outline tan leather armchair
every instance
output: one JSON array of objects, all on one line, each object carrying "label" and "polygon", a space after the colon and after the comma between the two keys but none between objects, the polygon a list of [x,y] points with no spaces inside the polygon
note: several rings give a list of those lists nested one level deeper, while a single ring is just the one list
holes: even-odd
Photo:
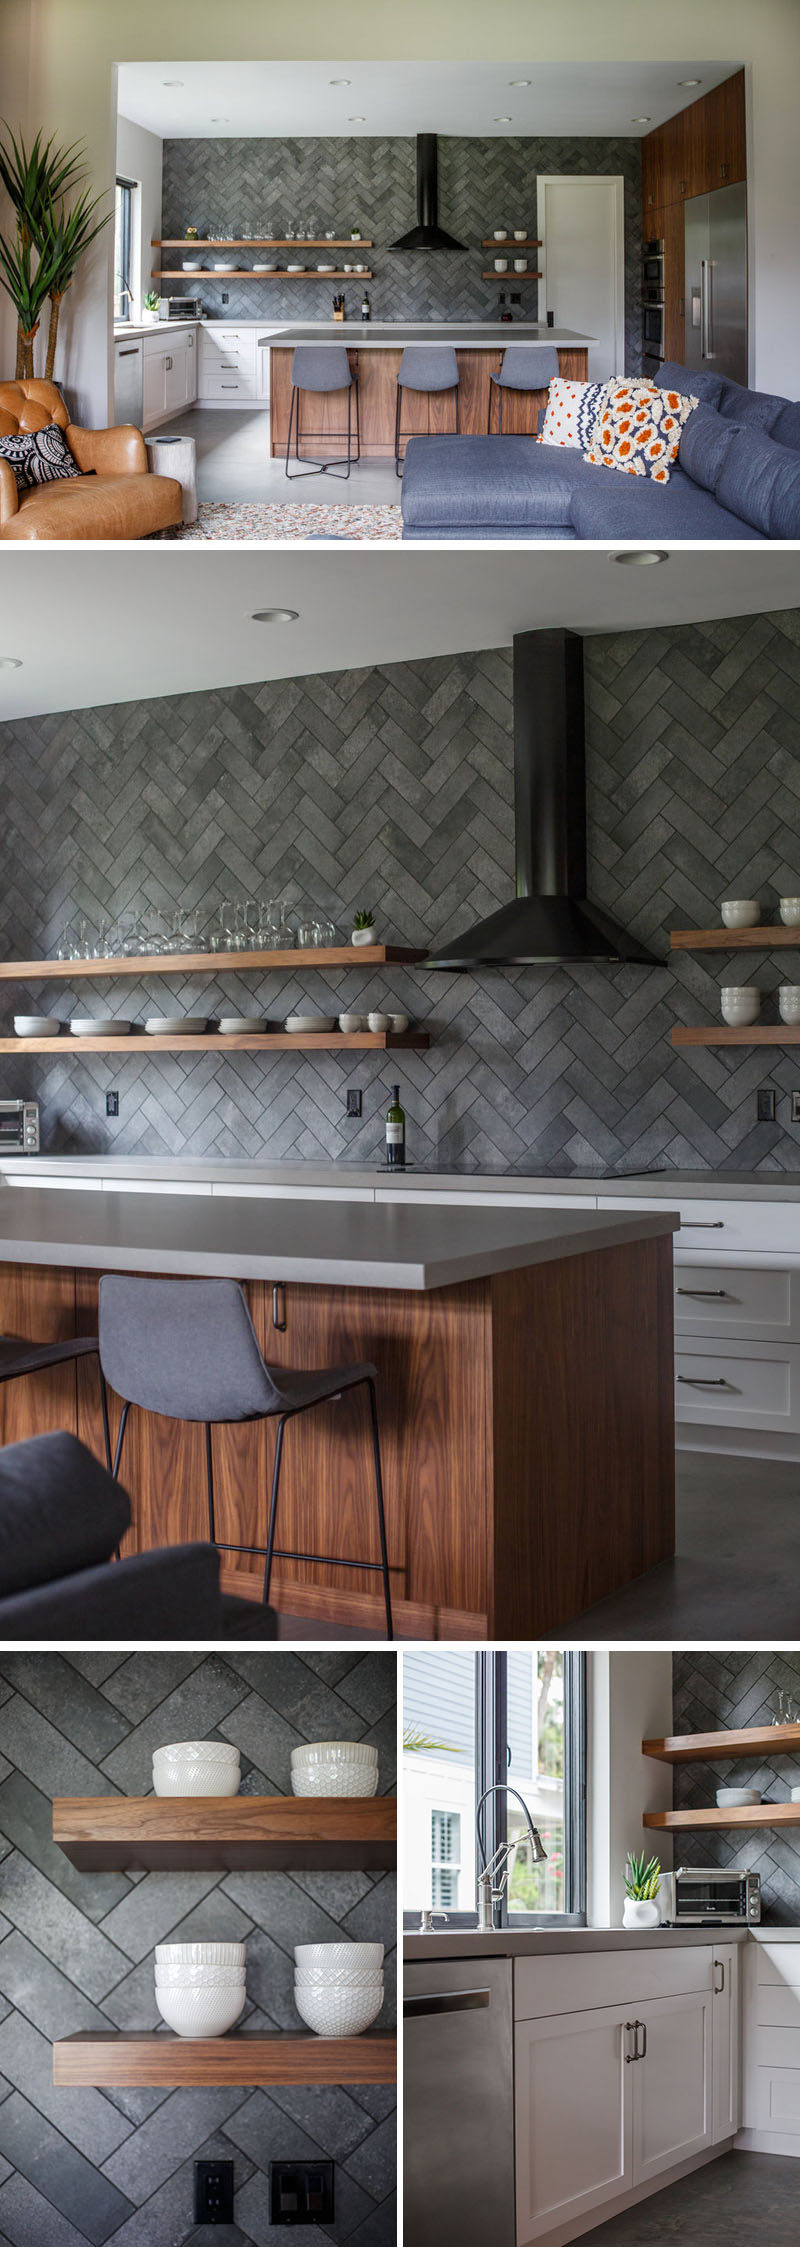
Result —
[{"label": "tan leather armchair", "polygon": [[181,523],[182,491],[178,481],[149,472],[143,433],[129,424],[103,430],[85,430],[69,423],[67,410],[56,386],[43,380],[29,379],[0,384],[0,437],[34,431],[57,424],[82,475],[18,491],[10,464],[0,457],[0,539],[36,541],[59,540],[136,540]]}]

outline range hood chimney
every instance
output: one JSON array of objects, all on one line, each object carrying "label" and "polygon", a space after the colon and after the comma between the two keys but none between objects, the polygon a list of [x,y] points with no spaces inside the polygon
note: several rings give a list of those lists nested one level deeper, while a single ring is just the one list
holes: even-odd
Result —
[{"label": "range hood chimney", "polygon": [[392,250],[411,251],[427,250],[438,251],[464,251],[466,247],[438,225],[438,147],[436,134],[418,134],[416,143],[417,201],[418,224],[389,246]]},{"label": "range hood chimney", "polygon": [[659,964],[651,953],[587,899],[586,810],[583,649],[581,637],[564,629],[529,631],[513,639],[516,898],[444,946],[428,966],[465,971],[480,965],[618,963]]}]

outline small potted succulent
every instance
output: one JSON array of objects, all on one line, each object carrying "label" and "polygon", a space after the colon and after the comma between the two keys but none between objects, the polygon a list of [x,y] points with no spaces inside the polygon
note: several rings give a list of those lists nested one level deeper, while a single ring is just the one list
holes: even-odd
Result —
[{"label": "small potted succulent", "polygon": [[354,914],[351,941],[354,946],[371,946],[376,942],[374,914],[373,909],[359,909]]},{"label": "small potted succulent", "polygon": [[623,1910],[623,1927],[631,1929],[656,1929],[661,1924],[661,1910],[658,1898],[662,1874],[659,1858],[653,1857],[646,1863],[643,1851],[640,1857],[629,1852],[623,1876],[626,1893]]},{"label": "small potted succulent", "polygon": [[199,238],[197,226],[191,225],[186,227],[184,239],[188,242],[197,242]]},{"label": "small potted succulent", "polygon": [[160,300],[158,292],[154,290],[150,290],[145,294],[143,302],[143,320],[156,323],[159,317],[159,306]]},{"label": "small potted succulent", "polygon": [[361,240],[360,229],[356,227],[351,227],[350,234],[350,238],[352,242],[358,242]]}]

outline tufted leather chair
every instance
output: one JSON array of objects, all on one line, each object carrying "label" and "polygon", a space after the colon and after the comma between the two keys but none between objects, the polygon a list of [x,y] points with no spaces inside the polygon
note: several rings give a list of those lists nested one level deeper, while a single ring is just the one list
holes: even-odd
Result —
[{"label": "tufted leather chair", "polygon": [[139,539],[181,523],[182,489],[176,480],[149,473],[144,437],[132,424],[101,430],[85,430],[70,424],[67,409],[56,386],[40,379],[0,383],[0,437],[34,431],[55,424],[64,431],[67,445],[81,473],[80,479],[69,478],[19,491],[9,462],[0,456],[0,539],[36,541],[56,540]]}]

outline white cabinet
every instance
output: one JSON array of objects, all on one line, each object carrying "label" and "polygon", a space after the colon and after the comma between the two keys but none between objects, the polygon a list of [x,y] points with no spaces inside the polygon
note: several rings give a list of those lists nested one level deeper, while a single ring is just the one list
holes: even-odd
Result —
[{"label": "white cabinet", "polygon": [[195,400],[197,393],[196,361],[197,349],[194,330],[179,328],[173,329],[165,322],[155,334],[144,338],[143,428],[146,432],[163,420],[182,411]]},{"label": "white cabinet", "polygon": [[516,2108],[517,2239],[521,2243],[534,2240],[619,2198],[632,2185],[632,2101],[630,2095],[632,2032],[617,2008],[601,2008],[517,2023],[515,2032]]},{"label": "white cabinet", "polygon": [[740,2036],[740,1955],[738,1946],[728,1944],[715,1948],[713,1956],[712,2027],[712,2141],[715,2145],[734,2135],[739,2129],[741,2064]]},{"label": "white cabinet", "polygon": [[756,1939],[748,1945],[747,1972],[743,2121],[747,2146],[753,2149],[800,2156],[800,1940],[774,1941]]},{"label": "white cabinet", "polygon": [[702,2152],[712,2143],[712,2072],[711,1993],[704,1990],[655,2000],[639,2008],[639,2018],[634,2030],[634,2059],[630,2069],[633,2116],[632,2184],[636,2187]]},{"label": "white cabinet", "polygon": [[270,338],[256,337],[256,395],[260,402],[268,403],[270,395]]},{"label": "white cabinet", "polygon": [[257,365],[256,332],[253,327],[215,323],[200,327],[198,395],[203,402],[231,405],[252,403],[259,395],[258,386],[261,374]]}]

